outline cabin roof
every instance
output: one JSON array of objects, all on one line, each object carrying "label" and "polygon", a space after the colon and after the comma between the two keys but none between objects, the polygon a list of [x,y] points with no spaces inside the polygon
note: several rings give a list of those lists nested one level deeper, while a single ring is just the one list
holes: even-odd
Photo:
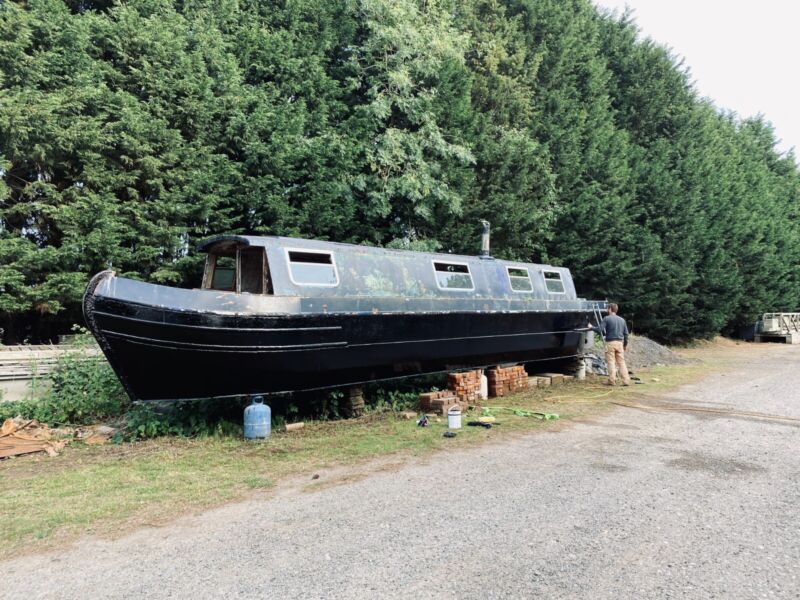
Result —
[{"label": "cabin roof", "polygon": [[[361,254],[394,255],[407,257],[410,253],[417,255],[422,259],[429,259],[451,261],[472,261],[483,258],[476,255],[466,255],[417,251],[336,242],[279,236],[220,235],[201,241],[198,245],[198,250],[202,252],[209,252],[216,246],[225,242],[255,247],[305,249],[357,252]],[[530,265],[534,263],[485,257],[484,260],[494,260],[512,265]],[[543,263],[535,263],[537,267],[548,269],[561,270],[565,268]]]}]

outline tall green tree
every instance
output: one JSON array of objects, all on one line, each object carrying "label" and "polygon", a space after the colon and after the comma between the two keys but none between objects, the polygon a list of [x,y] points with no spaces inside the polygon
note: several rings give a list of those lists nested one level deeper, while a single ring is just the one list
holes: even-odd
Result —
[{"label": "tall green tree", "polygon": [[643,225],[640,215],[632,210],[633,186],[629,155],[628,134],[615,125],[609,92],[610,75],[601,48],[601,38],[595,10],[587,0],[573,0],[569,2],[520,0],[514,3],[513,12],[519,16],[528,47],[541,55],[535,83],[535,117],[529,133],[547,146],[556,180],[557,218],[552,239],[547,246],[549,258],[572,268],[580,289],[596,296],[616,299],[625,305],[627,313],[636,320],[650,312],[658,300],[656,281],[659,276],[660,255],[657,240]]},{"label": "tall green tree", "polygon": [[476,251],[479,218],[493,222],[493,253],[504,258],[559,263],[571,268],[582,295],[618,299],[637,330],[671,341],[734,331],[766,311],[800,309],[800,173],[795,155],[778,152],[774,131],[765,118],[739,119],[698,98],[687,70],[669,51],[642,36],[629,14],[602,14],[587,0],[154,0],[13,0],[0,4],[0,324],[5,342],[46,338],[80,320],[79,300],[90,275],[109,266],[128,276],[171,285],[195,285],[202,260],[193,249],[200,238],[219,233],[285,234],[359,243],[471,253]]},{"label": "tall green tree", "polygon": [[460,29],[471,32],[471,43],[466,62],[472,74],[469,119],[464,119],[475,156],[474,185],[464,197],[462,218],[448,220],[448,227],[439,234],[447,247],[465,253],[474,253],[478,244],[477,223],[484,219],[491,222],[494,254],[506,258],[532,260],[542,257],[556,217],[555,179],[546,145],[537,141],[530,133],[536,118],[534,99],[537,73],[542,56],[527,49],[520,16],[510,16],[505,5],[497,0],[482,0],[459,5],[458,24]]},{"label": "tall green tree", "polygon": [[363,168],[353,176],[352,185],[358,194],[361,219],[370,230],[362,236],[376,243],[406,244],[412,241],[435,241],[434,234],[440,228],[437,218],[461,214],[464,182],[459,172],[474,162],[473,155],[457,130],[447,126],[449,118],[445,111],[457,110],[468,102],[469,88],[456,80],[469,77],[463,64],[467,37],[455,29],[447,4],[435,1],[398,0],[362,0],[358,7],[361,26],[360,41],[350,58],[353,69],[352,81],[356,102],[346,126],[360,137],[359,158]]}]

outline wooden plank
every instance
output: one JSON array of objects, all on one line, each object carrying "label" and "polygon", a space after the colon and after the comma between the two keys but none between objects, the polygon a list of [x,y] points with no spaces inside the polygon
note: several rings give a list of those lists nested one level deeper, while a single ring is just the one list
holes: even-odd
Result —
[{"label": "wooden plank", "polygon": [[20,439],[14,436],[5,436],[0,439],[0,459],[20,455],[43,451],[48,441]]}]

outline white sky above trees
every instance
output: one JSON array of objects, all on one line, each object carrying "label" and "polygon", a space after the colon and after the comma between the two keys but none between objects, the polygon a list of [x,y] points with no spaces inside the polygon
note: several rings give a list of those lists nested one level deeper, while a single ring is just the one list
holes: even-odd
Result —
[{"label": "white sky above trees", "polygon": [[794,147],[797,155],[800,148],[800,81],[798,59],[800,55],[800,2],[791,0],[594,0],[598,6],[623,12],[626,5],[630,7],[643,35],[671,48],[674,54],[683,59],[701,96],[709,97],[719,108],[735,111],[741,118],[763,114],[774,126],[779,143],[778,150],[784,152]]}]

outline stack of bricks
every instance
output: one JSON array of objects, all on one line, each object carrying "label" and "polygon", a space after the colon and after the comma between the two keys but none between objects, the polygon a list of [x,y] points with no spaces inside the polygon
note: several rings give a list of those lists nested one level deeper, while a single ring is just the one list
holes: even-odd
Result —
[{"label": "stack of bricks", "polygon": [[453,373],[448,374],[448,388],[454,392],[457,397],[462,410],[465,411],[469,406],[479,404],[481,398],[480,393],[482,372],[482,369]]},{"label": "stack of bricks", "polygon": [[574,376],[566,375],[558,373],[543,373],[534,375],[530,379],[530,384],[539,387],[545,387],[553,385],[554,386],[569,382],[575,380]]},{"label": "stack of bricks", "polygon": [[529,385],[528,376],[523,366],[515,366],[505,368],[495,367],[487,371],[489,397],[493,397],[504,396],[511,393],[528,389]]},{"label": "stack of bricks", "polygon": [[422,393],[419,398],[422,412],[427,413],[437,413],[446,416],[450,407],[459,404],[458,398],[450,390]]},{"label": "stack of bricks", "polygon": [[345,395],[343,409],[344,415],[348,418],[354,418],[363,415],[365,407],[362,388],[350,388]]}]

